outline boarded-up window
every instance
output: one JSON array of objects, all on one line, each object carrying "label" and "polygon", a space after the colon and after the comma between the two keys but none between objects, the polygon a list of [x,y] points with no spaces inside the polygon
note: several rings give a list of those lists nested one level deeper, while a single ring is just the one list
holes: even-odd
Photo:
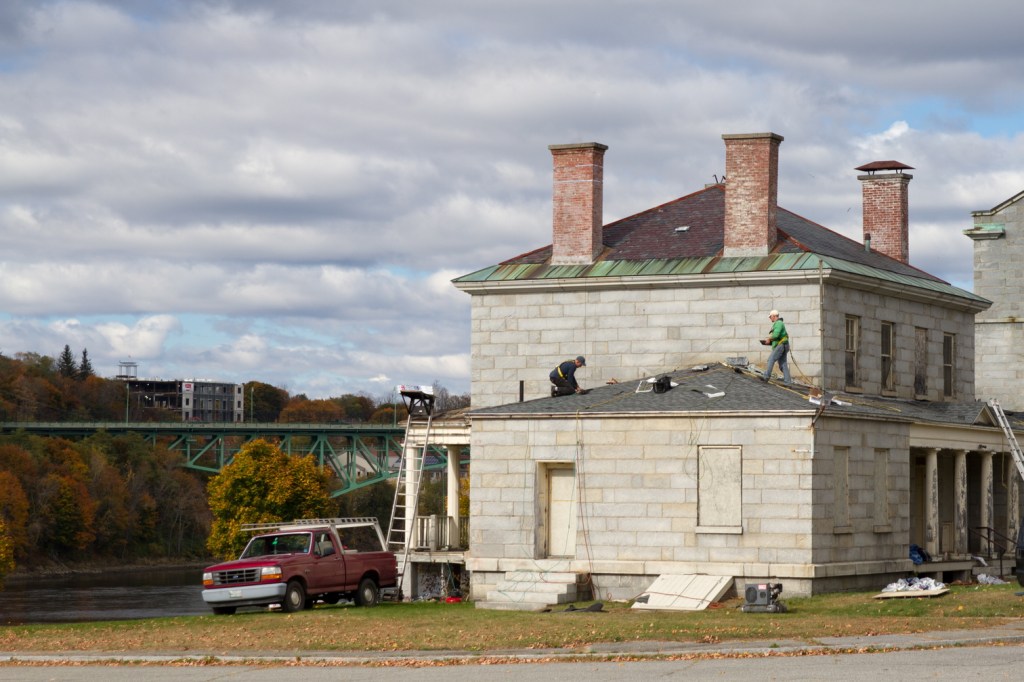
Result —
[{"label": "boarded-up window", "polygon": [[742,523],[742,464],[741,449],[737,447],[701,447],[698,451],[698,525],[702,527],[740,527]]},{"label": "boarded-up window", "polygon": [[849,474],[849,448],[843,447],[837,447],[834,451],[834,475],[833,488],[835,497],[834,504],[834,524],[837,529],[847,529],[850,523]]},{"label": "boarded-up window", "polygon": [[955,393],[954,387],[955,383],[955,364],[956,338],[954,334],[947,333],[943,335],[943,395],[946,397],[953,397]]},{"label": "boarded-up window", "polygon": [[895,389],[895,370],[894,372],[895,358],[894,324],[890,322],[881,322],[881,383],[883,390],[891,391]]},{"label": "boarded-up window", "polygon": [[915,328],[915,367],[914,390],[915,394],[922,396],[926,395],[928,390],[927,373],[927,330],[923,328]]},{"label": "boarded-up window", "polygon": [[890,521],[888,500],[889,484],[888,476],[889,464],[889,449],[875,449],[874,474],[874,523],[876,527],[889,525]]},{"label": "boarded-up window", "polygon": [[845,382],[847,387],[859,387],[860,383],[858,366],[859,362],[860,330],[860,318],[855,316],[846,316],[845,333]]}]

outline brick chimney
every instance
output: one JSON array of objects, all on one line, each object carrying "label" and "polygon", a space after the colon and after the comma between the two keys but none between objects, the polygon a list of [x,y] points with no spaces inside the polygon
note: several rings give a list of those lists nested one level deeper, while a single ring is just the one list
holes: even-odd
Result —
[{"label": "brick chimney", "polygon": [[777,241],[776,221],[778,180],[778,149],[784,137],[769,132],[748,134],[727,134],[722,136],[726,146],[725,215],[724,251],[725,257],[760,256],[770,254]]},{"label": "brick chimney", "polygon": [[548,146],[553,158],[553,247],[551,263],[556,265],[592,263],[603,250],[603,158],[608,146],[595,142]]},{"label": "brick chimney", "polygon": [[863,224],[864,243],[872,249],[904,263],[909,262],[909,228],[908,185],[913,176],[902,171],[914,168],[896,161],[891,160],[873,162],[854,169],[867,172],[857,177],[862,182]]}]

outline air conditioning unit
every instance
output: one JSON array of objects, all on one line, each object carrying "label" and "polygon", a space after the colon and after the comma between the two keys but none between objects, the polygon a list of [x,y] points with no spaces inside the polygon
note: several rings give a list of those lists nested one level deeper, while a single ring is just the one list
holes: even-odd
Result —
[{"label": "air conditioning unit", "polygon": [[777,600],[783,589],[782,584],[774,583],[748,584],[745,589],[745,602],[741,608],[743,612],[782,613],[787,611],[785,604]]}]

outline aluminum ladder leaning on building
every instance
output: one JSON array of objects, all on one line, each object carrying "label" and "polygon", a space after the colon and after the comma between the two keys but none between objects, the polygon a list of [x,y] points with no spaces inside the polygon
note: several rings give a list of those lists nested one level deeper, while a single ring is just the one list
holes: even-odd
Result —
[{"label": "aluminum ladder leaning on building", "polygon": [[1003,431],[1008,441],[1013,459],[1023,482],[1024,482],[1024,455],[1005,414],[997,399],[990,399],[988,404],[996,418],[997,423]]},{"label": "aluminum ladder leaning on building", "polygon": [[[1024,481],[1024,456],[1013,431],[1004,412],[996,399],[991,399],[988,404],[996,418],[998,424],[1003,431],[1009,444],[1014,462],[1023,481]],[[1024,587],[1024,523],[1018,529],[1018,536],[1015,541],[1016,573],[1018,583]]]},{"label": "aluminum ladder leaning on building", "polygon": [[[432,387],[399,385],[398,389],[408,410],[403,448],[397,471],[395,493],[386,544],[387,549],[397,555],[399,594],[401,600],[413,543],[420,488],[430,440],[434,399]],[[412,436],[414,430],[423,432],[423,441],[418,456]],[[410,584],[408,594],[414,592]]]}]

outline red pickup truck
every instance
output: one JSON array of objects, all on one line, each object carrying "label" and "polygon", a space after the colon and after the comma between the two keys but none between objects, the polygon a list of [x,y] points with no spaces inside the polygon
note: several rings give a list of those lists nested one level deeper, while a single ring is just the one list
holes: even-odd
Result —
[{"label": "red pickup truck", "polygon": [[250,540],[239,559],[205,568],[203,575],[203,600],[219,615],[232,615],[238,607],[280,604],[284,611],[293,612],[312,607],[318,599],[333,605],[345,597],[362,606],[373,606],[380,602],[381,589],[397,588],[397,562],[394,553],[386,550],[383,535],[375,517],[310,519],[270,524],[245,524],[243,529],[257,534]]}]

